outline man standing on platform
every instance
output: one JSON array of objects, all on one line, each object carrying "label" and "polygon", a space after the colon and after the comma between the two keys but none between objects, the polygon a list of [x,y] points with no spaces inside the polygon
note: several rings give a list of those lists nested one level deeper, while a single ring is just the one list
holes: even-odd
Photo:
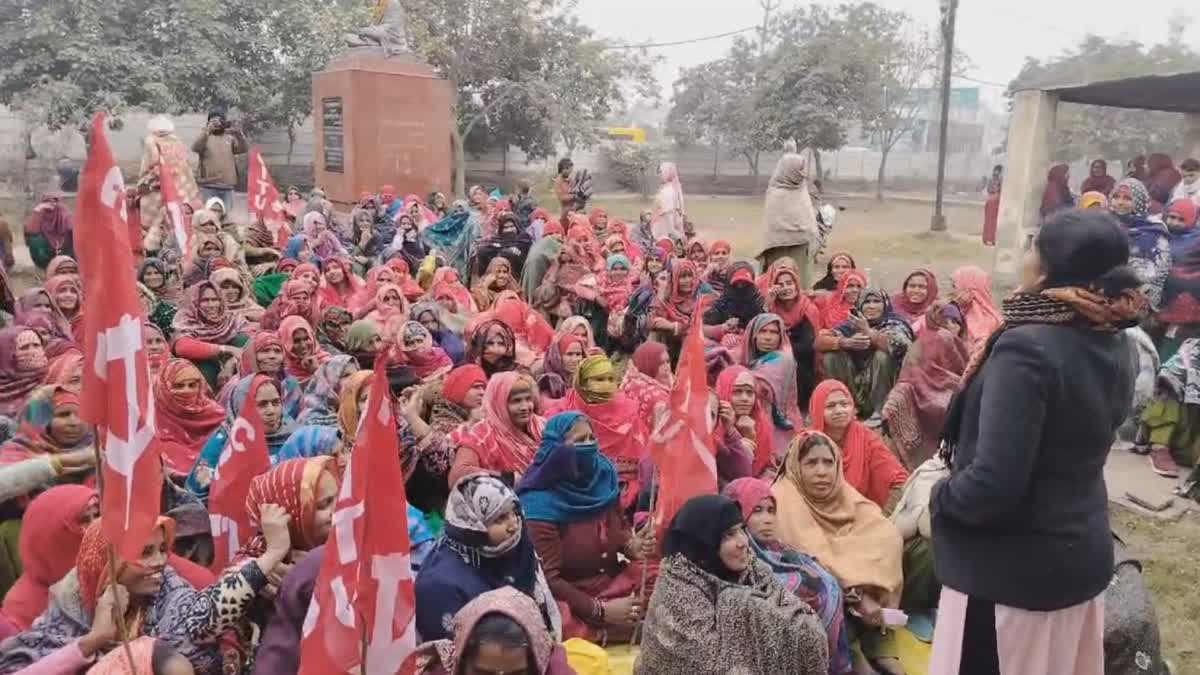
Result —
[{"label": "man standing on platform", "polygon": [[205,129],[192,146],[192,150],[199,155],[199,173],[197,181],[204,202],[213,197],[221,198],[227,213],[233,209],[233,193],[238,181],[236,155],[248,153],[248,145],[242,131],[236,123],[231,124],[227,123],[225,114],[221,109],[210,111]]}]

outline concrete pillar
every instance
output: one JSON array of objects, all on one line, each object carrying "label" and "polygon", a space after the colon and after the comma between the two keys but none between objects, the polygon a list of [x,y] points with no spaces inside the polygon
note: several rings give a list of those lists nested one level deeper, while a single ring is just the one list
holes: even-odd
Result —
[{"label": "concrete pillar", "polygon": [[1185,128],[1184,145],[1182,149],[1187,155],[1183,159],[1190,158],[1200,159],[1200,114],[1194,113],[1185,114],[1184,130]]},{"label": "concrete pillar", "polygon": [[1036,90],[1017,91],[1013,99],[1013,110],[1009,126],[1005,172],[998,219],[997,256],[994,272],[998,286],[1010,284],[1017,274],[1017,260],[1039,225],[1039,209],[1053,150],[1053,133],[1055,129],[1058,100],[1057,95]]}]

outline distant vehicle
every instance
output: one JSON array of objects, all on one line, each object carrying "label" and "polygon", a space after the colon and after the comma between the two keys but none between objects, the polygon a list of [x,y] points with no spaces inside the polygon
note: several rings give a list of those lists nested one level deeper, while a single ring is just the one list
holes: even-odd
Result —
[{"label": "distant vehicle", "polygon": [[636,144],[642,144],[646,143],[646,130],[634,127],[614,127],[612,128],[606,128],[602,130],[606,137],[611,140],[621,142],[628,142]]}]

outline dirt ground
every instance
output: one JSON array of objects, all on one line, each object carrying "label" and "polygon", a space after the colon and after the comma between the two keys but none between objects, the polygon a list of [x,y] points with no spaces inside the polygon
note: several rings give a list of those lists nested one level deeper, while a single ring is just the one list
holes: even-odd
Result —
[{"label": "dirt ground", "polygon": [[[843,208],[819,266],[822,270],[830,252],[849,251],[867,272],[872,283],[896,291],[906,275],[916,268],[930,268],[937,276],[943,293],[949,290],[949,274],[959,266],[970,263],[991,271],[996,251],[981,244],[982,205],[950,204],[945,210],[950,232],[932,234],[928,228],[933,205],[924,202],[895,200],[880,203],[868,198],[833,199]],[[1156,602],[1165,656],[1170,660],[1176,674],[1200,673],[1200,552],[1200,519],[1193,514],[1171,522],[1144,516],[1118,506],[1112,506],[1112,524],[1140,560]],[[716,198],[688,195],[687,210],[703,239],[727,239],[733,244],[735,257],[754,256],[761,233],[762,199]],[[612,214],[634,223],[639,212],[650,205],[645,199],[603,197],[597,201]],[[31,269],[15,269],[12,280],[18,292],[38,282]],[[8,208],[4,212],[18,237],[26,215]],[[18,259],[28,264],[27,252],[18,250]]]},{"label": "dirt ground", "polygon": [[[897,289],[907,274],[917,268],[927,267],[936,274],[943,291],[949,290],[949,274],[959,265],[974,264],[988,270],[992,268],[995,249],[982,246],[980,238],[982,223],[982,206],[947,205],[945,211],[950,231],[946,233],[928,232],[932,206],[928,203],[896,200],[880,203],[868,198],[834,199],[845,210],[841,211],[823,256],[818,264],[822,269],[831,252],[846,251],[853,255],[859,267],[866,270],[871,283],[889,289]],[[762,227],[762,199],[708,198],[700,196],[687,198],[686,211],[696,224],[699,237],[707,240],[726,239],[734,245],[734,257],[748,257],[757,253]],[[604,199],[602,205],[621,218],[635,221],[639,212],[650,204],[636,199]]]}]

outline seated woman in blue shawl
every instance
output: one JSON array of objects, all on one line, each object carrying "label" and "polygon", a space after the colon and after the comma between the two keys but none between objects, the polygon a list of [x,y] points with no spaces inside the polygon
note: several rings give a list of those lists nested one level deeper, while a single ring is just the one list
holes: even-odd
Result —
[{"label": "seated woman in blue shawl", "polygon": [[[645,599],[651,594],[659,562],[652,559],[658,547],[652,532],[637,534],[626,518],[620,503],[620,484],[615,466],[601,451],[588,419],[582,412],[572,411],[555,415],[546,424],[537,454],[518,486],[532,538],[545,570],[549,586],[564,612],[564,638],[579,637],[603,644],[627,643],[643,618],[643,601],[639,600],[639,591],[645,578]],[[634,563],[622,563],[619,555]]]}]

